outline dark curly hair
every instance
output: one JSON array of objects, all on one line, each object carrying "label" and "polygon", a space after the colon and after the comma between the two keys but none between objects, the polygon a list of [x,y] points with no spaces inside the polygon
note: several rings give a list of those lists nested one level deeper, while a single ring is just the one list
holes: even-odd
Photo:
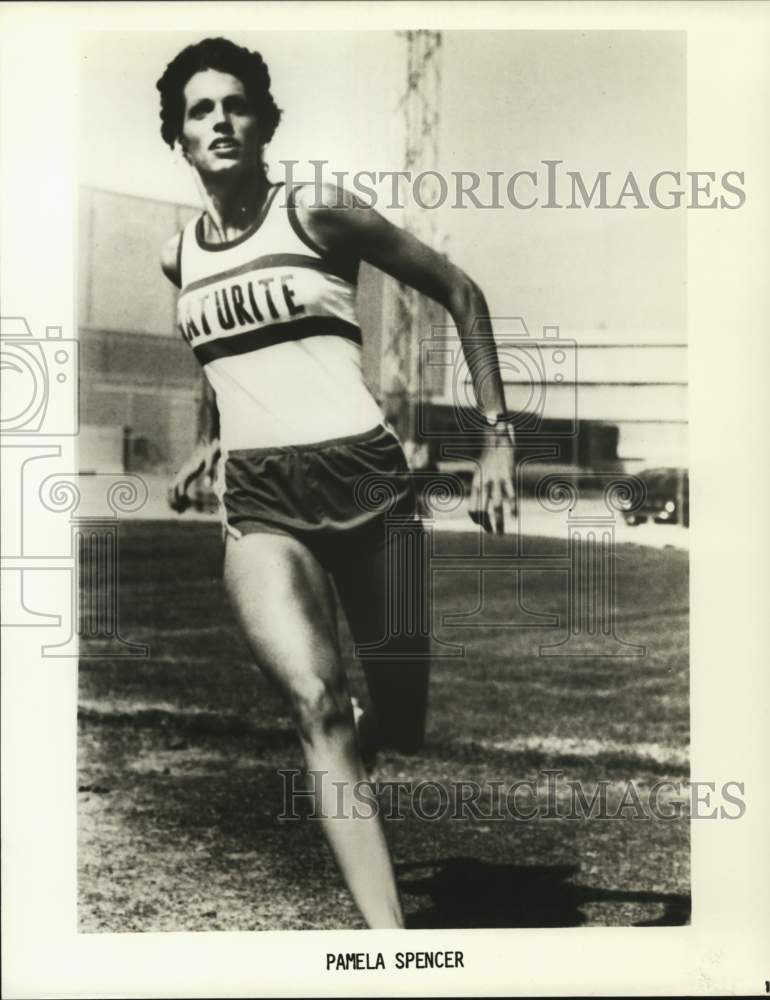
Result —
[{"label": "dark curly hair", "polygon": [[162,138],[172,148],[181,134],[184,112],[184,87],[195,73],[211,69],[230,74],[240,80],[258,120],[262,142],[266,144],[271,140],[282,115],[271,94],[269,71],[260,53],[238,46],[224,38],[207,38],[182,50],[167,66],[156,86],[160,94],[161,106],[160,113]]}]

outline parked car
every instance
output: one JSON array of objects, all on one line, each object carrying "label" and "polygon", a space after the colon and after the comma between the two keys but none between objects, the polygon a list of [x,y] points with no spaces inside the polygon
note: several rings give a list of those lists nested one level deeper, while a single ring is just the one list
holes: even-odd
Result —
[{"label": "parked car", "polygon": [[651,517],[655,523],[681,524],[685,527],[689,527],[689,475],[687,470],[674,467],[667,467],[643,470],[636,475],[644,483],[646,496],[637,506],[632,506],[631,500],[623,511],[623,516],[627,524],[634,525],[644,523]]}]

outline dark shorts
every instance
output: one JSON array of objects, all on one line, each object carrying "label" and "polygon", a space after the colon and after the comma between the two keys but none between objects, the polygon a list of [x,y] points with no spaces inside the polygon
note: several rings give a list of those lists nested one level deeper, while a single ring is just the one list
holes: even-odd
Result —
[{"label": "dark shorts", "polygon": [[243,534],[259,532],[288,534],[304,542],[325,564],[343,557],[346,550],[375,546],[385,541],[389,526],[417,519],[415,494],[411,474],[399,441],[389,429],[381,425],[361,434],[307,445],[230,451],[226,460],[223,502],[228,533],[236,538]]}]

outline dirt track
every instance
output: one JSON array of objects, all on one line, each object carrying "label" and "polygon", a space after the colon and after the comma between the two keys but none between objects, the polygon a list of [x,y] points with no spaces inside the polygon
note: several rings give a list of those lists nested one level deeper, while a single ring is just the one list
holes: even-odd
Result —
[{"label": "dirt track", "polygon": [[[83,660],[80,673],[79,918],[81,931],[228,930],[358,927],[362,925],[327,852],[317,822],[280,820],[281,769],[301,766],[299,749],[284,708],[251,665],[228,609],[220,578],[220,541],[214,524],[133,522],[121,525],[121,629],[124,637],[151,645],[149,659]],[[564,635],[556,629],[500,627],[511,619],[510,579],[494,573],[484,609],[486,628],[444,627],[438,637],[467,644],[465,658],[438,658],[433,669],[428,743],[419,757],[386,756],[378,763],[377,780],[511,782],[537,778],[542,769],[560,769],[559,781],[582,780],[588,792],[605,779],[615,807],[629,780],[642,795],[664,777],[680,783],[688,777],[687,553],[625,545],[617,549],[617,628],[624,641],[647,645],[644,658],[543,658],[537,648]],[[685,812],[680,819],[632,818],[634,809],[615,819],[443,818],[430,823],[408,811],[404,819],[387,822],[410,926],[549,926],[684,923],[689,919],[689,826]],[[524,607],[563,615],[566,594],[555,573],[533,570],[524,574]],[[436,608],[439,613],[468,611],[475,603],[473,576],[453,569],[436,576]],[[527,539],[529,553],[561,556],[565,545],[555,539]],[[440,543],[453,555],[472,552],[473,537],[453,534]],[[349,673],[352,691],[363,695],[363,677],[351,658]],[[505,553],[506,539],[492,541],[492,552]],[[344,649],[352,651],[343,621]]]}]

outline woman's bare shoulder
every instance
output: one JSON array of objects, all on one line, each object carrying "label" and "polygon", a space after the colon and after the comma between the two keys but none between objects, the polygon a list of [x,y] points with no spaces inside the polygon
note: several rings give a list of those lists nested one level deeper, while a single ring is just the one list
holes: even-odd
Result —
[{"label": "woman's bare shoulder", "polygon": [[299,186],[294,190],[293,199],[300,225],[321,248],[328,251],[346,242],[358,215],[365,213],[358,199],[348,191],[337,185],[325,182],[318,184],[308,184]]},{"label": "woman's bare shoulder", "polygon": [[182,232],[178,232],[164,243],[160,252],[160,260],[161,268],[166,277],[178,288],[181,287],[181,277],[179,265],[179,256],[182,236]]},{"label": "woman's bare shoulder", "polygon": [[360,203],[355,196],[341,186],[328,182],[310,183],[295,186],[293,192],[294,204],[301,214],[307,217],[337,209],[360,207]]}]

